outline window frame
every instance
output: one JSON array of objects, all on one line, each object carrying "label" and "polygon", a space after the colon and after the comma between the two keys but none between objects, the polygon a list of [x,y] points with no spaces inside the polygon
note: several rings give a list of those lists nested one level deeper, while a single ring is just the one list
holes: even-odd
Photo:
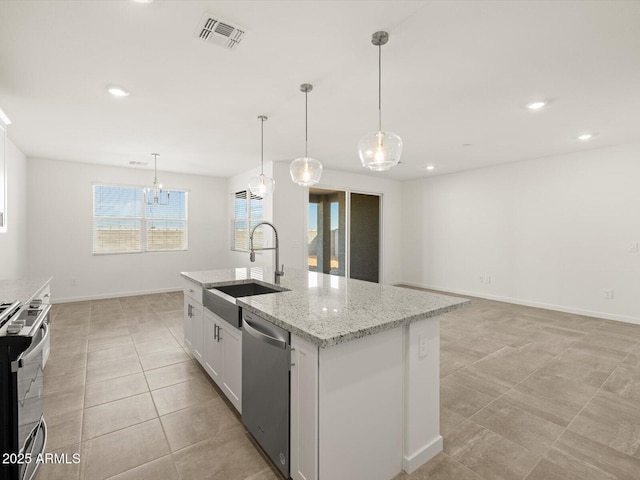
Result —
[{"label": "window frame", "polygon": [[[184,193],[184,219],[172,219],[152,217],[147,217],[143,191],[144,187],[136,185],[110,184],[99,182],[92,183],[92,255],[96,256],[111,255],[154,253],[167,252],[183,252],[189,250],[188,221],[189,190],[183,189],[172,189],[171,192],[179,192]],[[96,251],[96,241],[97,236],[96,229],[98,219],[115,220],[136,221],[140,221],[140,238],[139,249],[127,251]],[[133,217],[100,217],[96,216],[96,187],[109,187],[124,188],[134,190],[139,190],[141,193],[140,197],[139,216]],[[149,249],[148,242],[148,224],[153,221],[184,222],[184,248],[176,249]]]},{"label": "window frame", "polygon": [[[264,220],[264,197],[259,196],[252,193],[247,188],[236,192],[232,194],[233,198],[231,226],[231,251],[242,252],[249,252],[249,233],[252,226],[254,224]],[[247,223],[246,240],[246,248],[239,247],[236,242],[238,230],[237,225],[241,222]],[[238,196],[244,193],[244,199],[246,202],[246,206],[245,217],[237,217],[236,201],[243,197]],[[261,201],[260,208],[261,215],[259,217],[251,216],[252,211],[251,204],[252,198]],[[261,238],[256,238],[253,245],[257,248],[262,248],[263,242]]]}]

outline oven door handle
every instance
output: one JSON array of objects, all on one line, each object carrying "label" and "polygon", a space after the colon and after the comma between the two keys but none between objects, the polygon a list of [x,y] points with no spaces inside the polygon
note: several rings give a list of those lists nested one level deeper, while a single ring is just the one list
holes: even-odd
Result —
[{"label": "oven door handle", "polygon": [[[46,423],[43,416],[42,416],[38,425],[34,428],[29,436],[25,441],[23,448],[21,449],[21,453],[28,453],[32,456],[32,461],[37,461],[36,459],[38,455],[33,456],[35,445],[35,441],[41,429],[43,433],[43,442],[41,451],[38,454],[45,452],[48,436]],[[31,475],[27,478],[28,469],[25,468],[21,480],[30,480],[34,478],[35,474],[39,467],[39,462],[35,469],[31,471]],[[26,451],[29,444],[31,444],[28,452]]]},{"label": "oven door handle", "polygon": [[21,354],[17,361],[19,367],[21,367],[32,360],[38,355],[40,354],[45,345],[50,333],[48,324],[44,321],[40,327],[44,329],[44,333],[39,343],[26,353]]}]

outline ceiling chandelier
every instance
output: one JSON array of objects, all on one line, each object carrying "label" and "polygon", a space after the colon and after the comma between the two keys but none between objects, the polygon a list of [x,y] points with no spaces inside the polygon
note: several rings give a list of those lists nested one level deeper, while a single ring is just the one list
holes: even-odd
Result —
[{"label": "ceiling chandelier", "polygon": [[275,186],[275,182],[273,178],[269,177],[265,177],[263,169],[264,165],[264,122],[269,118],[263,114],[257,117],[261,122],[261,171],[260,175],[251,178],[249,184],[249,189],[252,194],[262,196],[273,193]]},{"label": "ceiling chandelier", "polygon": [[310,84],[302,84],[299,89],[305,93],[305,156],[292,161],[290,165],[290,172],[292,180],[299,185],[307,187],[318,183],[322,173],[322,165],[320,161],[308,156],[308,94],[314,87]]},{"label": "ceiling chandelier", "polygon": [[362,137],[358,145],[359,156],[363,167],[366,167],[374,171],[385,171],[398,164],[400,159],[403,145],[401,138],[394,133],[382,131],[381,98],[381,46],[387,43],[389,36],[387,32],[379,31],[372,34],[372,44],[378,47],[379,51],[379,70],[378,81],[379,93],[378,97],[379,105],[379,129],[377,132],[368,134]]},{"label": "ceiling chandelier", "polygon": [[154,181],[152,187],[143,188],[144,203],[148,205],[168,205],[169,203],[170,192],[163,188],[162,184],[159,183],[157,177],[157,158],[160,154],[154,153],[150,154],[154,157]]}]

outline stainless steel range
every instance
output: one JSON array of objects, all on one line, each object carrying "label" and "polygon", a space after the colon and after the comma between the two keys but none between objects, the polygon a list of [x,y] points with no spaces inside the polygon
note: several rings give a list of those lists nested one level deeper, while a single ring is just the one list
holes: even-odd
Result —
[{"label": "stainless steel range", "polygon": [[39,466],[38,456],[44,453],[47,435],[46,425],[43,415],[43,370],[48,352],[49,338],[48,317],[50,306],[37,303],[21,306],[19,302],[0,302],[0,455],[0,480],[32,480]]}]

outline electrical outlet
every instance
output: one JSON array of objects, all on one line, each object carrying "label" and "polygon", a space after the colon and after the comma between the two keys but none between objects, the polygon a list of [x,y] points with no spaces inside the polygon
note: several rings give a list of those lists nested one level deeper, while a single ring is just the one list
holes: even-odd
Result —
[{"label": "electrical outlet", "polygon": [[485,283],[484,276],[485,275],[481,275],[480,274],[479,279],[481,283]]},{"label": "electrical outlet", "polygon": [[614,298],[614,294],[613,289],[605,289],[603,293],[604,293],[604,298],[607,299],[611,300]]},{"label": "electrical outlet", "polygon": [[639,251],[639,243],[637,242],[633,242],[630,246],[629,251],[628,249],[629,253],[638,253]]},{"label": "electrical outlet", "polygon": [[76,278],[71,278],[71,286],[75,286],[77,285],[76,280]]},{"label": "electrical outlet", "polygon": [[428,338],[426,334],[420,334],[418,338],[419,348],[419,358],[422,358],[428,355]]},{"label": "electrical outlet", "polygon": [[492,283],[491,282],[491,278],[488,274],[486,277],[485,275],[485,282],[488,284]]}]

